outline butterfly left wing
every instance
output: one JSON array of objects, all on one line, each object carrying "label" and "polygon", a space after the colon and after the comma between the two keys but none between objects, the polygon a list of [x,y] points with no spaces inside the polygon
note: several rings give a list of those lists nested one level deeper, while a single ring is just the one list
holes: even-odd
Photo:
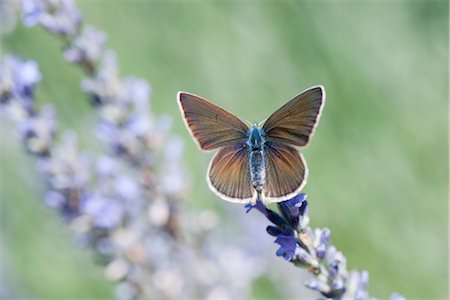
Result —
[{"label": "butterfly left wing", "polygon": [[303,187],[305,185],[308,174],[308,170],[305,162],[301,154],[293,147],[282,143],[272,142],[267,142],[265,146],[266,179],[266,183],[263,189],[264,201],[269,202],[278,202],[286,200],[296,195]]},{"label": "butterfly left wing", "polygon": [[263,128],[268,140],[275,140],[297,146],[306,146],[308,143],[319,120],[325,99],[325,92],[323,86],[316,86],[304,91],[295,97],[272,114],[263,125]]},{"label": "butterfly left wing", "polygon": [[232,114],[212,103],[196,95],[184,92],[178,92],[178,99],[183,116],[188,128],[192,134],[199,147],[204,150],[213,150],[220,147],[227,146],[240,142],[245,141],[248,128],[241,120]]},{"label": "butterfly left wing", "polygon": [[249,169],[249,155],[245,144],[235,144],[237,145],[223,147],[215,154],[210,164],[207,175],[207,181],[211,189],[222,198],[228,201],[234,202],[245,203],[249,202],[256,197],[256,192],[252,187]]}]

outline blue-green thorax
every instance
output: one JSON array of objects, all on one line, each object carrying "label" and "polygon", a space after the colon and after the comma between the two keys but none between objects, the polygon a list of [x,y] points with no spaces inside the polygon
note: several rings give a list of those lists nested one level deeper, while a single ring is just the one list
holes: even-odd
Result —
[{"label": "blue-green thorax", "polygon": [[255,189],[260,196],[266,181],[266,173],[264,149],[265,141],[265,134],[263,129],[256,124],[252,124],[252,127],[248,130],[247,135],[247,142],[249,154],[249,169],[251,180],[252,185]]},{"label": "blue-green thorax", "polygon": [[250,149],[249,148],[250,151],[257,150],[263,150],[263,148],[265,141],[265,134],[263,129],[259,127],[255,122],[249,130],[248,129],[247,135],[248,139],[247,140],[247,145],[248,145]]}]

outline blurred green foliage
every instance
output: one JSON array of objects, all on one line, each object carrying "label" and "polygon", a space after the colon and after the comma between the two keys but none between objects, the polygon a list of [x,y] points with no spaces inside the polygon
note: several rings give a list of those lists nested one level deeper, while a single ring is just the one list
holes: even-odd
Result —
[{"label": "blurred green foliage", "polygon": [[[411,299],[447,299],[448,267],[447,220],[448,146],[447,142],[448,42],[448,3],[443,1],[282,1],[90,1],[79,1],[86,21],[109,34],[108,46],[118,52],[122,73],[148,78],[153,88],[152,107],[157,114],[170,114],[174,121],[174,130],[186,140],[186,162],[193,177],[192,191],[187,206],[218,208],[218,200],[207,188],[204,177],[210,155],[199,152],[184,127],[175,99],[177,90],[185,90],[204,96],[246,120],[259,122],[300,91],[314,84],[323,84],[327,92],[327,100],[320,124],[310,146],[304,151],[310,170],[309,181],[304,191],[309,194],[312,225],[329,227],[333,232],[332,241],[347,256],[349,268],[367,269],[370,274],[370,293],[384,299],[394,290]],[[19,295],[58,299],[75,297],[94,298],[110,298],[110,284],[102,279],[102,269],[93,265],[88,251],[81,251],[75,247],[69,229],[64,227],[56,214],[43,206],[41,183],[35,175],[33,160],[21,153],[10,127],[0,130],[1,167],[2,243],[11,271],[21,284]],[[50,102],[55,106],[61,129],[74,128],[80,133],[81,147],[92,150],[100,148],[93,136],[94,113],[78,86],[83,72],[63,61],[61,53],[62,42],[39,28],[28,29],[20,26],[2,41],[2,53],[10,52],[39,61],[44,78],[37,95],[39,106]]]}]

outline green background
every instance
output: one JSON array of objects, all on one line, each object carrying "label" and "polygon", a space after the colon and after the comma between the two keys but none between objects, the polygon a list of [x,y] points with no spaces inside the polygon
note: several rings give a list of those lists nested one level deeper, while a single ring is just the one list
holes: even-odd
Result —
[{"label": "green background", "polygon": [[[312,226],[332,229],[332,243],[346,254],[349,268],[366,269],[370,274],[369,292],[383,299],[395,290],[410,299],[447,299],[448,267],[447,201],[448,165],[447,118],[448,108],[448,4],[444,1],[123,1],[79,1],[86,22],[108,33],[108,47],[117,51],[122,74],[143,77],[149,80],[153,88],[152,107],[157,114],[168,114],[173,117],[174,131],[186,140],[185,162],[194,178],[186,206],[221,210],[218,199],[208,190],[204,177],[210,156],[197,150],[182,122],[175,99],[178,90],[190,91],[211,100],[246,120],[260,121],[303,89],[315,84],[324,84],[327,94],[327,100],[320,124],[309,147],[303,150],[310,170],[309,180],[304,190],[309,195]],[[110,298],[112,285],[104,280],[101,268],[94,265],[88,252],[76,249],[69,229],[62,224],[57,215],[42,203],[42,187],[31,158],[24,154],[13,135],[13,129],[3,125],[0,132],[1,166],[1,259],[5,261],[3,280],[16,295],[45,299]],[[63,43],[40,28],[29,29],[19,25],[16,30],[2,39],[2,53],[12,52],[39,61],[44,80],[38,87],[37,100],[40,106],[50,102],[55,106],[61,130],[73,128],[79,133],[82,149],[99,149],[92,133],[95,114],[79,87],[82,71],[64,61],[60,51]],[[254,298],[264,298],[264,283],[254,287]],[[232,217],[226,217],[220,222],[232,222]]]}]

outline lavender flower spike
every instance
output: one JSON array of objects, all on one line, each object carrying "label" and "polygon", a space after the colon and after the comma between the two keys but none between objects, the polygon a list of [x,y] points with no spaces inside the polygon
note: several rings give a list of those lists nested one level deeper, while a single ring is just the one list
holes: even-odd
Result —
[{"label": "lavender flower spike", "polygon": [[[23,0],[22,5],[24,23],[29,26],[40,25],[55,35],[63,39],[65,59],[84,70],[87,76],[81,83],[81,88],[89,97],[98,115],[97,136],[103,144],[106,153],[99,161],[96,176],[92,176],[93,186],[80,189],[61,190],[50,183],[46,199],[49,204],[60,209],[70,204],[73,213],[67,218],[82,244],[91,247],[105,265],[105,277],[116,282],[116,298],[123,299],[236,298],[246,298],[255,279],[263,270],[263,263],[255,261],[253,253],[247,253],[237,246],[234,252],[218,245],[212,237],[211,225],[207,226],[209,234],[193,232],[185,223],[201,221],[194,217],[189,219],[182,213],[180,201],[186,196],[187,175],[182,164],[183,143],[180,139],[170,136],[169,131],[171,123],[168,117],[155,118],[149,111],[150,86],[146,80],[129,77],[122,78],[119,73],[116,53],[110,49],[105,50],[106,34],[89,26],[82,28],[82,17],[71,0]],[[50,148],[48,161],[57,157],[55,150]],[[240,262],[230,265],[229,254],[237,261],[236,257],[241,257]],[[229,272],[230,266],[242,269]],[[240,263],[254,261],[250,266]],[[206,271],[214,276],[200,275]],[[276,222],[277,215],[271,214]],[[278,222],[284,222],[279,216]],[[199,280],[199,276],[207,279]]]},{"label": "lavender flower spike", "polygon": [[[349,299],[364,300],[375,299],[369,297],[367,289],[369,276],[367,271],[359,272],[355,270],[348,272],[346,265],[346,260],[345,256],[330,244],[331,235],[331,231],[327,228],[313,230],[309,225],[308,206],[306,194],[300,194],[290,199],[282,202],[278,204],[280,214],[265,207],[263,203],[258,201],[254,206],[250,204],[246,206],[247,212],[253,208],[259,211],[274,224],[267,227],[267,232],[271,235],[276,237],[275,242],[281,246],[276,253],[277,256],[282,256],[286,261],[290,261],[297,266],[306,268],[314,277],[304,282],[307,287],[318,292],[326,298],[339,299]],[[393,294],[390,300],[404,300],[405,298],[398,294]]]},{"label": "lavender flower spike", "polygon": [[35,114],[35,106],[33,97],[35,85],[41,80],[41,75],[37,63],[33,61],[24,61],[13,55],[6,55],[0,64],[0,112],[6,115],[14,121],[19,122],[28,117]]},{"label": "lavender flower spike", "polygon": [[80,36],[77,36],[69,46],[65,48],[64,52],[64,56],[66,60],[72,63],[78,63],[84,66],[88,72],[93,72],[96,64],[100,57],[103,52],[106,43],[107,37],[105,33],[98,30],[91,26],[86,26],[83,32]]}]

